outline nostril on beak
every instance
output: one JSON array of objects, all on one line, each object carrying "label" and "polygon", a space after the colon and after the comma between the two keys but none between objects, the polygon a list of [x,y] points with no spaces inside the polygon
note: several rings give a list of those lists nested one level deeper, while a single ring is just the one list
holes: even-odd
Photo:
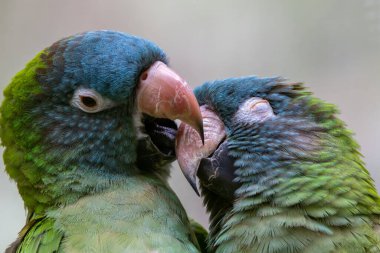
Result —
[{"label": "nostril on beak", "polygon": [[141,80],[144,81],[148,78],[148,74],[146,70],[145,72],[142,73],[140,77]]}]

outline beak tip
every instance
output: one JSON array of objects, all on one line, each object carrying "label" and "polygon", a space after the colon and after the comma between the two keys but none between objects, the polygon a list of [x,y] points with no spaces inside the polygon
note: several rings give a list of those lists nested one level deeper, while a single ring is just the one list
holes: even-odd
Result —
[{"label": "beak tip", "polygon": [[200,194],[197,187],[195,182],[193,183],[191,183],[191,185],[193,189],[198,196],[199,198],[200,196]]},{"label": "beak tip", "polygon": [[197,195],[200,197],[200,194],[198,190],[196,179],[195,177],[193,178],[190,177],[192,176],[186,176],[186,173],[185,176],[187,180]]},{"label": "beak tip", "polygon": [[196,193],[199,198],[200,196],[200,194],[198,190],[195,190],[195,194]]}]

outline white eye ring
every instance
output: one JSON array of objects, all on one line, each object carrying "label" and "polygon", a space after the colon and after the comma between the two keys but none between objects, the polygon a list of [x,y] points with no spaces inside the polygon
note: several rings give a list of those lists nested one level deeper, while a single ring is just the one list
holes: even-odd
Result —
[{"label": "white eye ring", "polygon": [[80,88],[76,89],[74,93],[71,101],[71,105],[80,109],[85,112],[90,113],[95,113],[115,106],[117,104],[111,100],[107,98],[102,97],[98,92],[92,89],[85,88],[79,87]]},{"label": "white eye ring", "polygon": [[235,113],[234,118],[235,121],[242,122],[253,123],[262,122],[268,119],[275,117],[275,115],[272,108],[270,104],[267,100],[257,97],[251,97],[242,103],[237,112]]}]

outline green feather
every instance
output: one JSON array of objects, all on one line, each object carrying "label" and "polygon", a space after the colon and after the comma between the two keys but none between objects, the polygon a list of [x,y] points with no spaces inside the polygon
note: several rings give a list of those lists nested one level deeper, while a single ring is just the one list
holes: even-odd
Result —
[{"label": "green feather", "polygon": [[208,234],[207,230],[202,227],[199,223],[192,219],[191,218],[190,222],[192,229],[192,230],[194,233],[199,244],[199,248],[200,248],[202,253],[207,253],[207,238]]}]

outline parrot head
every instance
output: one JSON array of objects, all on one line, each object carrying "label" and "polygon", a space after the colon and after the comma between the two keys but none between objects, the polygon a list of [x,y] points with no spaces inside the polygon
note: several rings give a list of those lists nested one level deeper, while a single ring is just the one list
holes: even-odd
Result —
[{"label": "parrot head", "polygon": [[[188,123],[202,135],[202,122],[198,104],[193,94],[183,79],[167,66],[167,58],[164,52],[152,42],[135,36],[113,31],[93,31],[64,38],[41,52],[21,71],[15,76],[4,92],[5,98],[1,107],[1,135],[2,143],[5,147],[4,160],[8,174],[17,182],[18,188],[27,208],[36,212],[50,206],[55,206],[69,203],[82,196],[96,192],[118,183],[137,173],[142,173],[136,164],[139,138],[147,137],[153,146],[165,155],[174,153],[174,138],[177,128],[173,120],[178,119]],[[163,175],[164,171],[151,171]],[[167,141],[161,145],[163,139]]]},{"label": "parrot head", "polygon": [[[230,152],[228,147],[241,130],[246,129],[248,137],[255,131],[261,131],[262,136],[257,133],[253,136],[263,138],[260,142],[264,141],[266,134],[263,126],[273,124],[284,117],[290,119],[303,113],[298,109],[289,108],[290,104],[303,94],[297,91],[301,88],[300,84],[287,85],[277,78],[258,78],[250,75],[250,77],[234,78],[206,83],[194,90],[201,108],[205,133],[205,146],[196,139],[196,132],[185,125],[180,126],[176,145],[179,164],[192,187],[198,193],[197,177],[202,178],[210,175],[209,180],[213,180],[213,186],[224,192],[226,199],[236,186],[234,182],[236,166],[234,164],[235,160]],[[220,169],[216,172],[212,162],[217,162]],[[257,142],[249,142],[252,147]],[[302,108],[304,114],[306,109]]]}]

